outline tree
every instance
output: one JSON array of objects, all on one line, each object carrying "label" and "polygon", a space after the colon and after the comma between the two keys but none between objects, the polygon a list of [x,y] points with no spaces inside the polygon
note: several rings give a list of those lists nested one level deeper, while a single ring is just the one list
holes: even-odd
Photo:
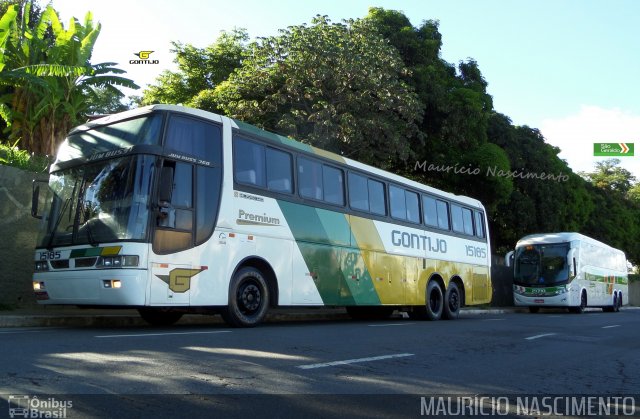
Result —
[{"label": "tree", "polygon": [[241,65],[246,53],[246,44],[249,38],[245,29],[235,29],[229,32],[223,31],[215,42],[205,48],[198,48],[190,44],[183,45],[177,42],[172,42],[173,47],[172,52],[176,54],[174,61],[178,66],[178,71],[165,70],[156,80],[156,84],[148,87],[143,93],[140,104],[147,105],[156,103],[183,104],[198,107],[202,106],[198,98],[201,93],[214,88],[228,78],[229,74]]},{"label": "tree", "polygon": [[396,50],[392,47],[364,21],[347,21],[339,24],[333,23],[325,16],[316,16],[309,25],[293,26],[281,31],[278,36],[260,39],[249,46],[249,52],[239,68],[209,94],[210,102],[227,114],[270,130],[275,130],[310,144],[381,167],[388,167],[396,159],[405,160],[410,156],[412,145],[420,141],[419,125],[423,111],[416,95],[405,80],[409,75]]},{"label": "tree", "polygon": [[619,159],[608,159],[606,160],[597,162],[595,171],[588,173],[581,173],[582,176],[598,188],[608,190],[625,196],[631,189],[636,179],[629,171],[621,167],[619,167],[620,161]]},{"label": "tree", "polygon": [[[25,2],[20,19],[14,7],[10,5],[0,21],[0,47],[4,41],[0,62],[5,64],[0,71],[0,84],[11,86],[13,90],[1,98],[3,106],[1,114],[10,131],[9,139],[20,140],[23,148],[41,154],[54,154],[57,146],[72,126],[84,119],[88,108],[88,103],[85,97],[95,87],[117,90],[114,86],[138,88],[131,80],[117,75],[124,73],[112,63],[90,64],[92,50],[101,28],[100,23],[94,24],[92,13],[87,13],[83,24],[73,17],[67,29],[61,24],[55,11],[50,5],[45,8],[36,23],[30,20],[32,2]],[[49,42],[48,33],[52,33],[53,45]]]}]

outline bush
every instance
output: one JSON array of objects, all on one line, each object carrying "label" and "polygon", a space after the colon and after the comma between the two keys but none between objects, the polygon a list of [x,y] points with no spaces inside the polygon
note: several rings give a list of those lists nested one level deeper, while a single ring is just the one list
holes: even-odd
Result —
[{"label": "bush", "polygon": [[39,173],[46,172],[51,162],[50,156],[45,156],[30,154],[25,150],[20,150],[17,146],[0,143],[0,164],[19,168],[25,170]]}]

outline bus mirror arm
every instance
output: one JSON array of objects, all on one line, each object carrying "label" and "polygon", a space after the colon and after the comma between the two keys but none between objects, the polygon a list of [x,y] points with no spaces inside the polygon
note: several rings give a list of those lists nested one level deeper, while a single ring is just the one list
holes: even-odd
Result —
[{"label": "bus mirror arm", "polygon": [[31,212],[31,216],[37,219],[41,219],[44,217],[38,213],[39,208],[40,190],[40,183],[45,183],[44,181],[38,180],[34,180],[32,186],[32,199]]}]

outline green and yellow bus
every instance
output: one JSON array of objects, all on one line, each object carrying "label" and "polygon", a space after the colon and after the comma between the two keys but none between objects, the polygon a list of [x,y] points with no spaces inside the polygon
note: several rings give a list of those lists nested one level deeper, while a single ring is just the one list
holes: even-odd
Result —
[{"label": "green and yellow bus", "polygon": [[491,298],[489,235],[484,207],[475,199],[451,194],[223,116],[174,105],[153,105],[99,119],[75,128],[61,145],[47,185],[34,183],[32,214],[42,222],[35,255],[34,292],[40,303],[112,308],[137,308],[144,319],[153,324],[172,324],[185,313],[220,313],[232,326],[249,327],[260,323],[270,307],[303,306],[345,307],[353,317],[388,317],[395,309],[406,310],[413,319],[456,319],[462,306],[487,303]]}]

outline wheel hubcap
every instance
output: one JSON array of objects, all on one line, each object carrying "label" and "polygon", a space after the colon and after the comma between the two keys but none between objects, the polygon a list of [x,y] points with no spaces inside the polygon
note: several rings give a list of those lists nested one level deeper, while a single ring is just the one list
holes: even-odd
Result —
[{"label": "wheel hubcap", "polygon": [[239,296],[239,305],[249,312],[255,311],[259,308],[261,301],[261,295],[259,287],[254,284],[248,284],[244,287],[243,287]]},{"label": "wheel hubcap", "polygon": [[449,308],[453,311],[457,311],[459,306],[459,297],[457,293],[455,292],[451,292],[449,299]]}]

